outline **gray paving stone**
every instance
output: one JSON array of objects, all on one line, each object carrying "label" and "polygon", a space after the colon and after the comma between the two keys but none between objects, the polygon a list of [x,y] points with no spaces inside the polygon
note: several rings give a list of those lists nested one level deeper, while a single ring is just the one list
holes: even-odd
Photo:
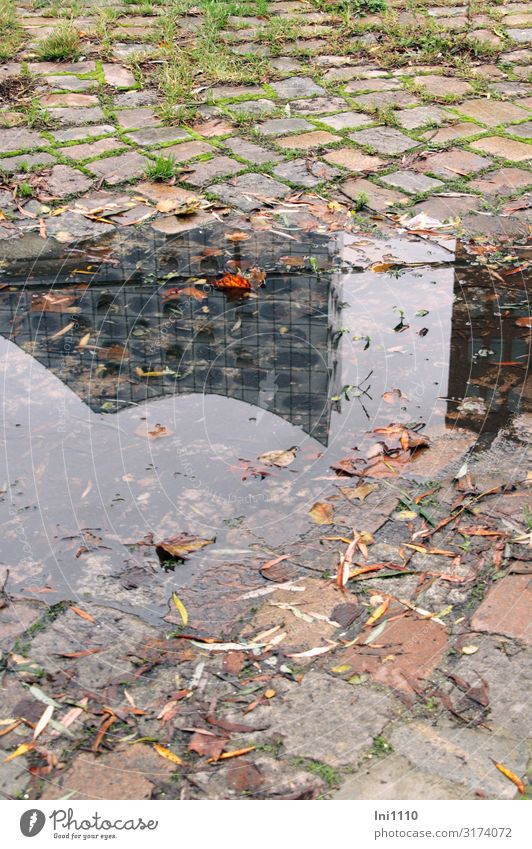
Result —
[{"label": "gray paving stone", "polygon": [[267,162],[280,162],[281,158],[278,154],[265,148],[251,142],[244,138],[237,137],[226,140],[224,144],[235,154],[256,165],[261,165]]},{"label": "gray paving stone", "polygon": [[93,90],[97,87],[98,83],[96,80],[86,79],[82,79],[78,77],[70,75],[61,75],[57,76],[48,76],[44,78],[46,83],[55,91],[61,90],[75,92],[81,92]]},{"label": "gray paving stone", "polygon": [[509,195],[526,187],[532,186],[532,172],[517,168],[510,168],[503,168],[497,171],[488,173],[477,180],[473,180],[470,184],[472,188],[479,190],[484,194],[493,195]]},{"label": "gray paving stone", "polygon": [[[38,170],[43,170],[44,167],[55,164],[55,158],[47,153],[31,153],[23,154],[6,158],[0,159],[0,172],[13,174],[25,169]],[[40,168],[37,166],[43,166]]]},{"label": "gray paving stone", "polygon": [[439,778],[413,766],[404,756],[392,754],[382,758],[372,759],[355,774],[347,776],[339,789],[334,794],[333,798],[339,800],[416,800],[471,799],[476,798],[470,790],[462,785]]},{"label": "gray paving stone", "polygon": [[384,211],[392,206],[406,202],[408,200],[406,196],[398,191],[378,186],[370,181],[363,178],[349,180],[341,185],[341,191],[348,197],[356,201],[364,194],[367,198],[366,205],[371,209],[378,211]]},{"label": "gray paving stone", "polygon": [[72,92],[60,92],[58,93],[50,93],[40,98],[40,102],[42,106],[47,108],[52,107],[71,107],[75,108],[88,107],[96,107],[99,103],[97,95]]},{"label": "gray paving stone", "polygon": [[273,114],[277,110],[277,106],[272,100],[264,99],[244,101],[230,104],[226,107],[229,112],[238,116],[254,116],[259,117]]},{"label": "gray paving stone", "polygon": [[29,150],[38,148],[47,147],[49,143],[46,138],[36,131],[16,127],[8,129],[0,129],[0,152],[3,153],[22,150]]},{"label": "gray paving stone", "polygon": [[105,81],[109,85],[118,88],[133,88],[136,84],[135,77],[129,69],[119,64],[107,63],[103,63],[102,67]]},{"label": "gray paving stone", "polygon": [[212,159],[207,161],[201,162],[191,168],[183,177],[186,182],[196,186],[206,186],[214,179],[219,177],[232,175],[244,169],[242,164],[226,156],[217,156]]},{"label": "gray paving stone", "polygon": [[264,90],[262,86],[240,86],[220,85],[209,88],[206,93],[207,98],[214,101],[248,96],[254,98],[264,94]]},{"label": "gray paving stone", "polygon": [[44,178],[46,189],[52,196],[62,198],[72,194],[76,194],[88,191],[94,181],[75,169],[62,164],[58,164],[53,167],[49,175]]},{"label": "gray paving stone", "polygon": [[269,136],[280,136],[307,130],[313,130],[314,126],[304,119],[300,118],[279,118],[265,121],[260,124],[256,125],[255,129],[264,135]]},{"label": "gray paving stone", "polygon": [[265,175],[249,173],[236,178],[227,183],[208,187],[208,191],[215,195],[225,204],[236,207],[246,213],[261,208],[267,199],[276,200],[284,198],[290,191],[289,187]]},{"label": "gray paving stone", "polygon": [[513,40],[519,43],[528,43],[532,42],[532,28],[524,29],[517,29],[511,28],[506,30],[508,36]]},{"label": "gray paving stone", "polygon": [[96,69],[96,64],[94,60],[83,60],[74,62],[28,62],[28,70],[33,74],[39,75],[52,74],[86,74],[93,73]]},{"label": "gray paving stone", "polygon": [[383,79],[377,78],[375,79],[362,79],[354,80],[346,85],[345,90],[351,94],[371,92],[392,91],[396,91],[401,89],[401,85],[397,79]]},{"label": "gray paving stone", "polygon": [[518,774],[524,774],[527,766],[528,756],[526,742],[516,741],[513,737],[501,736],[484,729],[457,727],[442,719],[436,727],[418,721],[399,726],[390,733],[389,739],[396,752],[408,759],[413,765],[444,780],[461,783],[474,792],[479,790],[496,799],[512,799],[516,794],[516,787],[495,768],[493,761],[502,762]]},{"label": "gray paving stone", "polygon": [[117,122],[122,129],[143,129],[161,125],[161,120],[150,107],[139,107],[129,109],[117,110],[115,114]]},{"label": "gray paving stone", "polygon": [[381,126],[355,132],[350,135],[350,139],[361,145],[369,145],[382,154],[395,155],[416,147],[419,143],[413,140],[396,129],[385,126]]},{"label": "gray paving stone", "polygon": [[85,143],[77,144],[66,147],[60,148],[62,155],[68,158],[76,161],[80,161],[99,156],[105,153],[123,148],[125,146],[123,142],[115,138],[110,138],[106,137],[97,141],[93,141]]},{"label": "gray paving stone", "polygon": [[474,174],[491,165],[491,160],[473,153],[459,149],[455,149],[438,153],[429,154],[426,158],[415,162],[412,166],[413,170],[425,173],[431,172],[448,180],[452,180],[468,174]]},{"label": "gray paving stone", "polygon": [[95,124],[105,122],[105,116],[100,106],[95,107],[81,108],[61,107],[50,109],[50,113],[53,119],[63,126],[87,124]]},{"label": "gray paving stone", "polygon": [[116,185],[127,180],[142,176],[143,175],[150,160],[136,152],[128,152],[121,155],[98,160],[87,165],[87,169],[93,173],[98,177],[103,178],[108,185]]},{"label": "gray paving stone", "polygon": [[410,194],[415,194],[430,191],[444,185],[441,181],[427,176],[423,174],[417,174],[411,171],[399,171],[380,177],[380,180],[388,185],[398,188]]},{"label": "gray paving stone", "polygon": [[363,109],[367,108],[374,109],[382,107],[390,107],[394,108],[411,106],[419,104],[418,99],[411,93],[404,91],[385,91],[383,92],[375,92],[356,96],[356,104]]},{"label": "gray paving stone", "polygon": [[348,104],[343,98],[327,96],[329,97],[318,97],[307,99],[303,98],[290,102],[290,109],[292,113],[298,113],[306,115],[311,114],[324,114],[348,108]]},{"label": "gray paving stone", "polygon": [[396,112],[395,116],[398,122],[406,129],[415,129],[430,124],[441,124],[445,116],[442,109],[437,106],[422,106]]},{"label": "gray paving stone", "polygon": [[130,132],[127,135],[137,144],[141,146],[149,147],[168,142],[173,142],[185,139],[190,139],[190,135],[186,131],[176,127],[158,127],[152,128],[148,128]]},{"label": "gray paving stone", "polygon": [[318,760],[335,767],[357,763],[372,744],[374,739],[401,710],[394,698],[386,691],[368,686],[355,687],[341,680],[319,672],[311,671],[305,675],[301,684],[291,685],[277,703],[256,709],[254,720],[257,725],[266,720],[269,724],[268,730],[259,734],[264,739],[283,738],[283,752],[292,757],[302,757]]},{"label": "gray paving stone", "polygon": [[490,127],[494,127],[500,124],[505,124],[526,119],[528,115],[524,109],[509,102],[503,101],[498,101],[488,98],[470,100],[456,105],[456,110],[465,115]]},{"label": "gray paving stone", "polygon": [[311,162],[304,159],[290,160],[277,166],[273,171],[274,175],[298,186],[306,188],[311,188],[321,182],[332,179],[337,176],[340,172],[336,169],[319,162]]},{"label": "gray paving stone", "polygon": [[352,111],[348,111],[343,113],[337,114],[332,116],[324,117],[320,119],[322,123],[336,130],[344,130],[354,128],[371,122],[372,118],[360,112]]},{"label": "gray paving stone", "polygon": [[532,121],[528,121],[518,125],[514,125],[508,128],[507,132],[514,136],[525,139],[532,139]]},{"label": "gray paving stone", "polygon": [[424,89],[428,93],[435,96],[445,96],[451,94],[457,96],[461,96],[474,91],[473,87],[467,82],[456,78],[433,74],[414,76],[414,83]]},{"label": "gray paving stone", "polygon": [[272,83],[271,86],[276,92],[281,99],[292,99],[302,97],[309,97],[319,95],[326,95],[325,89],[318,85],[310,77],[291,77],[281,81]]},{"label": "gray paving stone", "polygon": [[216,150],[213,146],[204,141],[192,140],[194,141],[184,142],[168,147],[160,149],[156,154],[167,157],[172,157],[177,162],[185,162],[193,159],[201,155],[212,153]]},{"label": "gray paving stone", "polygon": [[136,90],[120,93],[113,98],[113,103],[116,108],[128,108],[150,106],[157,104],[159,98],[157,92],[147,89]]},{"label": "gray paving stone", "polygon": [[53,131],[51,134],[57,142],[79,141],[88,138],[101,136],[110,134],[115,132],[115,127],[107,123],[102,125],[74,127],[65,130]]}]

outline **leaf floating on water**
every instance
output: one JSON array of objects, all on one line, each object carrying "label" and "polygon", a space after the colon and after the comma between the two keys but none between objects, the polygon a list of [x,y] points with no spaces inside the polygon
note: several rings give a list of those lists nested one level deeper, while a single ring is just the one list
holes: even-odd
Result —
[{"label": "leaf floating on water", "polygon": [[532,316],[524,316],[526,317],[521,317],[517,318],[515,322],[516,326],[521,327],[528,328],[532,328]]},{"label": "leaf floating on water", "polygon": [[228,273],[212,284],[219,289],[239,289],[248,291],[252,288],[250,282],[247,278],[240,274],[234,274]]},{"label": "leaf floating on water", "polygon": [[174,591],[172,594],[172,600],[181,617],[184,626],[188,625],[188,614],[185,606]]},{"label": "leaf floating on water", "polygon": [[75,326],[75,322],[69,322],[67,325],[60,330],[55,333],[50,337],[50,341],[59,338],[69,332]]},{"label": "leaf floating on water", "polygon": [[333,508],[330,503],[322,502],[316,502],[309,512],[309,514],[314,522],[319,525],[326,524],[333,524]]},{"label": "leaf floating on water", "polygon": [[231,234],[225,236],[226,240],[233,242],[239,242],[248,240],[251,237],[246,233],[241,231],[237,231]]},{"label": "leaf floating on water", "polygon": [[257,458],[259,462],[263,463],[266,465],[273,465],[282,468],[289,466],[295,459],[297,451],[297,447],[293,447],[285,450],[276,450],[264,453]]},{"label": "leaf floating on water", "polygon": [[515,784],[521,794],[525,795],[525,786],[521,778],[508,768],[503,765],[502,763],[493,761],[497,769],[506,777]]},{"label": "leaf floating on water", "polygon": [[87,612],[76,606],[70,606],[70,610],[82,618],[92,623],[96,621],[92,615]]},{"label": "leaf floating on water", "polygon": [[150,439],[155,439],[170,435],[170,431],[164,426],[160,424],[156,424],[152,429],[147,432]]},{"label": "leaf floating on water", "polygon": [[81,339],[78,344],[77,348],[82,348],[86,347],[90,340],[91,334],[90,332],[87,332]]},{"label": "leaf floating on water", "polygon": [[170,560],[183,560],[187,559],[187,555],[214,543],[216,538],[211,538],[205,539],[186,533],[182,533],[175,537],[164,540],[156,544],[156,552],[161,563]]},{"label": "leaf floating on water", "polygon": [[395,404],[399,400],[404,397],[400,389],[395,388],[391,390],[384,392],[382,397],[385,402],[389,404]]},{"label": "leaf floating on water", "polygon": [[153,744],[155,750],[160,756],[173,763],[177,765],[182,765],[183,761],[179,756],[170,750],[158,743]]}]

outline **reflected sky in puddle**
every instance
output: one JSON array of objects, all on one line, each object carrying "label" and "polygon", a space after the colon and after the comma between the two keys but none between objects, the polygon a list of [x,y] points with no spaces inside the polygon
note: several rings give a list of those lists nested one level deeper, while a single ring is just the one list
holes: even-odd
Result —
[{"label": "reflected sky in puddle", "polygon": [[[249,580],[235,564],[264,562],[269,549],[309,530],[311,504],[330,494],[335,481],[329,465],[349,454],[363,454],[370,430],[396,421],[420,424],[433,437],[457,426],[494,433],[520,405],[528,354],[528,331],[515,322],[528,314],[526,288],[519,274],[503,285],[484,272],[454,263],[453,242],[439,244],[395,239],[382,243],[352,235],[252,234],[243,242],[226,238],[235,234],[221,227],[190,232],[179,240],[154,242],[152,236],[125,237],[121,243],[45,259],[33,266],[27,286],[5,285],[0,292],[0,340],[4,396],[2,502],[3,564],[11,569],[10,587],[26,590],[47,584],[59,592],[45,598],[79,597],[135,606],[150,618],[164,613],[170,590],[190,587],[211,597],[214,606]],[[169,576],[161,571],[152,547],[127,545],[143,539],[170,537],[184,531],[217,540]],[[295,463],[262,479],[249,472],[263,451],[298,447]],[[265,282],[247,295],[217,288],[221,275],[239,270]],[[368,270],[383,258],[392,267],[387,271]]]}]

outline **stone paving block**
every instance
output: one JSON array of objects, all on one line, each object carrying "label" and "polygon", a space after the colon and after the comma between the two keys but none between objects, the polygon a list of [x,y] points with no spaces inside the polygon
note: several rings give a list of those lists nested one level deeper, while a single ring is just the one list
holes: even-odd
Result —
[{"label": "stone paving block", "polygon": [[527,122],[511,126],[506,129],[506,133],[528,140],[532,140],[532,121],[527,121]]},{"label": "stone paving block", "polygon": [[136,108],[119,110],[115,113],[117,122],[123,129],[137,129],[158,126],[161,122],[159,118],[150,107],[140,107]]},{"label": "stone paving block", "polygon": [[148,128],[130,132],[127,134],[138,146],[148,147],[169,142],[175,142],[184,139],[190,139],[190,135],[186,131],[176,127],[148,127]]},{"label": "stone paving block", "polygon": [[234,129],[233,125],[227,120],[223,118],[214,116],[207,120],[202,120],[196,123],[192,127],[193,131],[206,138],[214,138],[227,135],[235,130]]},{"label": "stone paving block", "polygon": [[532,645],[532,624],[530,613],[532,606],[532,578],[528,575],[510,575],[497,582],[489,591],[488,594],[472,618],[471,625],[473,630],[502,634],[509,636]]},{"label": "stone paving block", "polygon": [[63,126],[87,124],[97,124],[105,121],[105,117],[101,107],[97,106],[96,107],[80,108],[61,107],[50,110],[52,118]]},{"label": "stone paving block", "polygon": [[291,99],[301,97],[309,97],[319,95],[326,95],[325,89],[318,85],[310,77],[290,77],[278,82],[271,83],[271,87],[275,90],[279,97],[283,99]]},{"label": "stone paving block", "polygon": [[319,130],[303,134],[293,135],[276,140],[277,146],[286,149],[310,149],[330,145],[335,143],[341,141],[341,138],[325,131]]},{"label": "stone paving block", "polygon": [[372,122],[372,117],[355,111],[349,111],[338,114],[321,118],[321,122],[335,130],[345,130],[354,128]]},{"label": "stone paving block", "polygon": [[51,196],[61,198],[72,194],[76,194],[88,191],[94,181],[75,169],[63,164],[58,164],[52,168],[50,174],[44,178],[45,186],[47,191]]},{"label": "stone paving block", "polygon": [[418,721],[398,726],[389,734],[389,739],[396,752],[406,758],[415,766],[441,779],[465,785],[472,792],[481,791],[495,799],[512,799],[516,794],[516,787],[495,768],[493,761],[501,762],[518,774],[523,774],[526,768],[528,756],[526,743],[518,743],[511,737],[498,736],[483,729],[457,727],[446,721],[441,720],[436,727]]},{"label": "stone paving block", "polygon": [[457,139],[465,138],[478,134],[483,131],[479,126],[471,122],[464,122],[442,127],[437,130],[432,129],[427,131],[423,134],[423,138],[429,141],[440,144]]},{"label": "stone paving block", "polygon": [[434,196],[416,205],[411,209],[412,215],[423,213],[442,222],[461,217],[470,211],[481,207],[482,199],[477,196],[445,197],[440,197]]},{"label": "stone paving block", "polygon": [[256,125],[255,129],[264,135],[269,136],[276,136],[287,135],[291,133],[301,132],[307,130],[313,130],[314,126],[304,119],[300,118],[281,118],[277,119],[270,119],[260,124]]},{"label": "stone paving block", "polygon": [[240,209],[246,213],[261,208],[266,200],[276,200],[284,198],[290,191],[289,187],[265,175],[253,173],[249,173],[233,179],[226,183],[208,187],[208,191],[218,197],[222,202]]},{"label": "stone paving block", "polygon": [[35,603],[28,601],[15,601],[8,604],[0,609],[0,645],[6,649],[11,649],[13,644],[17,638],[42,616],[46,609],[45,605]]},{"label": "stone paving block", "polygon": [[38,75],[53,74],[88,74],[93,73],[96,69],[96,64],[94,60],[83,60],[72,62],[50,62],[46,61],[40,62],[28,62],[28,68],[30,73]]},{"label": "stone paving block", "polygon": [[213,220],[212,216],[204,212],[200,211],[192,215],[183,216],[169,215],[155,219],[150,224],[153,230],[166,236],[172,236],[181,234],[194,229],[212,224]]},{"label": "stone paving block", "polygon": [[205,154],[214,152],[215,148],[206,142],[193,140],[195,141],[185,142],[161,149],[157,154],[167,157],[173,157],[176,162],[185,162]]},{"label": "stone paving block", "polygon": [[324,156],[324,160],[331,164],[340,166],[354,172],[377,171],[381,166],[385,164],[383,160],[376,156],[363,153],[359,150],[347,147],[332,151]]},{"label": "stone paving block", "polygon": [[62,91],[78,92],[89,91],[96,88],[98,84],[97,80],[85,79],[70,75],[61,75],[57,76],[48,76],[44,78],[45,82],[55,91],[64,90]]},{"label": "stone paving block", "polygon": [[399,154],[418,146],[418,142],[413,140],[396,129],[385,126],[380,126],[355,132],[348,137],[358,144],[365,145],[369,145],[375,149],[378,153],[392,155]]},{"label": "stone paving block", "polygon": [[171,201],[179,204],[188,200],[192,197],[195,197],[192,191],[174,186],[169,185],[161,182],[148,182],[139,183],[135,187],[135,194],[140,194],[146,197],[154,203],[158,203],[162,201]]},{"label": "stone paving block", "polygon": [[288,181],[298,186],[306,188],[311,188],[323,181],[332,179],[340,173],[338,170],[331,167],[320,162],[313,162],[302,159],[298,159],[285,162],[277,166],[273,172],[275,176]]},{"label": "stone paving block", "polygon": [[348,181],[340,186],[341,191],[348,197],[357,201],[362,193],[368,196],[367,206],[377,211],[384,211],[394,204],[405,202],[409,199],[400,192],[380,187],[369,181],[364,179]]},{"label": "stone paving block", "polygon": [[470,184],[471,188],[480,190],[483,194],[508,195],[523,188],[532,185],[532,173],[521,169],[513,168],[503,168],[498,171],[488,173],[477,180],[473,180]]},{"label": "stone paving block", "polygon": [[195,186],[204,186],[209,184],[215,178],[232,175],[242,170],[244,166],[240,163],[228,157],[222,156],[217,156],[212,159],[207,161],[201,162],[191,168],[191,170],[184,174],[182,179]]},{"label": "stone paving block", "polygon": [[408,692],[418,688],[433,672],[444,657],[448,647],[448,634],[446,628],[432,621],[405,617],[388,623],[385,629],[386,650],[369,654],[360,651],[359,647],[345,649],[335,661],[336,666],[350,666],[349,670],[342,674],[349,679],[353,674],[368,675],[376,682],[387,685],[397,690]]},{"label": "stone paving block", "polygon": [[47,147],[49,143],[46,138],[36,131],[16,127],[7,129],[0,130],[0,153],[5,153],[15,151],[29,150],[37,148]]},{"label": "stone paving block", "polygon": [[246,138],[235,137],[228,140],[224,143],[226,147],[230,149],[232,153],[237,155],[256,165],[261,165],[267,162],[272,162],[276,163],[281,161],[281,157],[276,153],[247,140]]},{"label": "stone paving block", "polygon": [[415,162],[412,166],[413,170],[425,173],[430,172],[451,180],[470,174],[474,174],[489,166],[491,162],[490,160],[473,153],[458,149],[438,153],[430,154],[425,158]]},{"label": "stone paving block", "polygon": [[334,794],[333,798],[339,800],[419,800],[472,799],[476,798],[470,789],[458,783],[447,781],[413,766],[407,758],[394,753],[383,758],[374,759],[362,767],[356,774],[347,776],[341,786]]},{"label": "stone paving block", "polygon": [[441,181],[427,176],[423,174],[417,174],[411,171],[399,171],[380,177],[380,180],[393,187],[396,187],[410,194],[422,193],[436,189],[444,185]]},{"label": "stone paving block", "polygon": [[246,116],[259,118],[265,116],[275,113],[278,107],[273,101],[264,98],[257,100],[252,100],[228,104],[226,108],[231,113],[237,116]]},{"label": "stone paving block", "polygon": [[378,79],[360,79],[351,81],[345,86],[345,90],[354,95],[358,93],[362,94],[371,92],[392,91],[396,91],[401,89],[401,85],[397,80],[392,78],[388,79]]},{"label": "stone paving block", "polygon": [[532,145],[506,138],[497,136],[483,138],[471,143],[471,147],[496,156],[513,161],[525,161],[532,158]]},{"label": "stone paving block", "polygon": [[532,43],[532,28],[524,29],[520,29],[510,28],[506,30],[508,36],[513,40],[519,43]]},{"label": "stone paving block", "polygon": [[290,103],[290,107],[291,113],[298,113],[306,115],[320,115],[324,113],[328,113],[348,108],[347,102],[342,98],[328,95],[327,97],[319,97],[295,100]]},{"label": "stone paving block", "polygon": [[88,239],[94,239],[108,234],[114,231],[113,225],[89,219],[80,214],[68,211],[56,216],[49,217],[46,224],[47,228],[47,235],[53,237],[62,244],[73,243]]},{"label": "stone paving block", "polygon": [[219,85],[211,87],[207,90],[206,95],[207,99],[212,101],[242,97],[254,98],[258,96],[264,95],[264,90],[262,86],[230,85]]},{"label": "stone paving block", "polygon": [[125,147],[125,143],[115,138],[104,138],[97,141],[88,142],[60,148],[61,154],[70,159],[81,161],[88,159],[92,157],[96,157],[111,151],[120,149]]},{"label": "stone paving block", "polygon": [[125,108],[133,108],[157,105],[159,97],[156,91],[145,89],[143,90],[133,90],[119,93],[113,97],[113,103],[116,109]]},{"label": "stone paving block", "polygon": [[517,121],[522,121],[527,118],[527,113],[520,107],[505,101],[496,101],[492,99],[486,98],[485,99],[471,100],[456,105],[455,109],[459,112],[481,123],[491,127],[507,124]]},{"label": "stone paving block", "polygon": [[122,182],[141,176],[145,172],[150,160],[136,152],[132,151],[116,156],[94,161],[87,166],[88,170],[104,180],[109,185],[116,185]]},{"label": "stone paving block", "polygon": [[1,159],[0,160],[0,172],[12,174],[16,173],[22,169],[41,170],[45,167],[55,164],[55,158],[47,153],[28,153]]},{"label": "stone paving block", "polygon": [[414,84],[421,87],[428,93],[436,97],[450,95],[461,96],[474,91],[473,87],[468,82],[452,77],[448,77],[433,74],[414,76]]},{"label": "stone paving block", "polygon": [[283,741],[283,753],[291,757],[303,757],[318,760],[335,767],[357,763],[389,721],[396,717],[402,709],[390,693],[370,686],[352,686],[340,679],[315,671],[311,671],[305,675],[301,684],[291,686],[270,706],[256,708],[254,720],[257,724],[268,721],[269,729],[259,735],[265,740],[279,735]]},{"label": "stone paving block", "polygon": [[133,88],[136,84],[135,78],[132,72],[124,66],[112,63],[103,63],[102,67],[105,81],[107,84],[116,88]]},{"label": "stone paving block", "polygon": [[356,104],[362,109],[368,108],[373,109],[384,107],[388,107],[397,108],[418,105],[419,102],[415,95],[405,91],[385,91],[383,92],[375,92],[367,94],[356,95]]},{"label": "stone paving block", "polygon": [[40,102],[43,107],[84,107],[99,106],[99,101],[97,95],[63,92],[65,93],[52,93],[40,98]]},{"label": "stone paving block", "polygon": [[102,136],[116,132],[115,127],[109,124],[94,125],[68,128],[64,130],[54,131],[51,134],[57,142],[80,141],[87,138]]},{"label": "stone paving block", "polygon": [[416,129],[424,126],[428,124],[441,124],[445,116],[443,110],[437,106],[421,106],[410,109],[397,111],[394,116],[403,128],[408,129]]},{"label": "stone paving block", "polygon": [[102,799],[126,799],[139,800],[151,798],[155,785],[167,780],[176,769],[174,765],[160,757],[150,744],[137,743],[130,746],[125,746],[100,755],[84,752],[77,755],[67,770],[56,774],[45,782],[41,799],[61,799],[67,795],[74,800],[79,799],[97,800]]}]

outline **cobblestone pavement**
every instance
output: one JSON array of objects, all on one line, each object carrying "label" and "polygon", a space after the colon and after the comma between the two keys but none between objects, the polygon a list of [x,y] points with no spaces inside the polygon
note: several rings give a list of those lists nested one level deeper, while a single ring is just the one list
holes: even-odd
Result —
[{"label": "cobblestone pavement", "polygon": [[[458,479],[468,444],[463,435],[443,437],[427,464],[422,458],[397,498],[378,482],[339,505],[334,528],[318,526],[302,538],[265,553],[233,575],[245,590],[227,610],[225,623],[216,634],[197,627],[194,615],[186,627],[177,608],[161,630],[118,608],[119,591],[113,586],[113,606],[86,601],[48,606],[37,593],[32,601],[3,594],[0,633],[3,655],[0,789],[6,796],[21,798],[222,798],[509,799],[527,792],[530,762],[529,715],[531,631],[530,472],[526,470],[532,426],[526,413],[469,464],[469,472]],[[329,577],[355,526],[363,545],[355,553],[346,593]],[[31,740],[38,720],[53,705],[52,718],[36,741]],[[512,773],[510,780],[496,765]],[[364,560],[364,539],[370,549]]]},{"label": "cobblestone pavement", "polygon": [[[529,58],[532,30],[529,4],[511,2],[455,4],[385,0],[290,2],[187,2],[139,4],[72,2],[71,7],[47,2],[21,3],[15,12],[20,28],[9,27],[10,1],[6,0],[2,13],[6,36],[0,68],[0,238],[11,241],[26,232],[66,242],[95,234],[101,228],[145,221],[164,233],[175,233],[229,207],[256,216],[261,210],[274,217],[302,210],[302,201],[323,198],[356,225],[372,226],[371,212],[391,221],[423,213],[430,219],[453,221],[456,229],[480,238],[522,239],[528,235],[532,116]],[[168,181],[153,184],[154,176]]]}]

